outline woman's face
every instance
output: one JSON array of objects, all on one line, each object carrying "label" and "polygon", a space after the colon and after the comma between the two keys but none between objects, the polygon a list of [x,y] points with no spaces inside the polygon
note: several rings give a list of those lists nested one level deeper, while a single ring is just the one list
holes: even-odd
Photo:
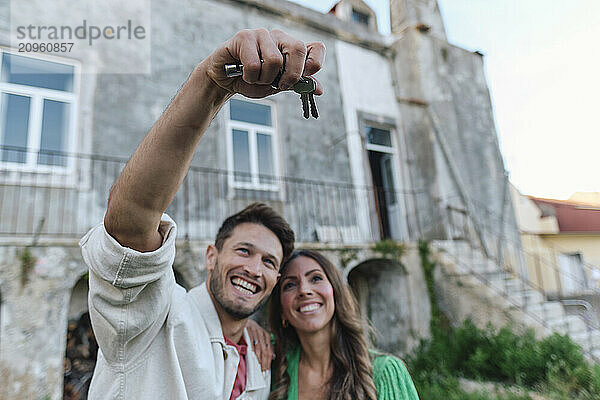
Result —
[{"label": "woman's face", "polygon": [[332,319],[335,309],[333,288],[321,266],[310,257],[300,256],[291,261],[285,273],[281,278],[281,294],[280,299],[282,307],[282,317],[288,321],[295,328],[297,332],[314,333],[328,326]]}]

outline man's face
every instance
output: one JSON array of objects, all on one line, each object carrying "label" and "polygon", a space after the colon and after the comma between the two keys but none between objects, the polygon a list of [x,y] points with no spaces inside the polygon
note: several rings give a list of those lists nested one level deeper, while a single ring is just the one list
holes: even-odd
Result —
[{"label": "man's face", "polygon": [[251,223],[244,223],[235,227],[230,237],[225,240],[221,252],[211,245],[207,250],[207,263],[209,290],[217,306],[236,319],[243,319],[248,317],[252,314],[266,302],[279,276],[279,268],[283,255],[281,243],[274,233],[262,225]]}]

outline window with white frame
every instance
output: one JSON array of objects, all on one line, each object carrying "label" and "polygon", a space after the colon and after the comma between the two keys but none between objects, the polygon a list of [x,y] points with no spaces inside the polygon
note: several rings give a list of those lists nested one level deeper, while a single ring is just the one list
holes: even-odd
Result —
[{"label": "window with white frame", "polygon": [[74,149],[77,99],[76,86],[76,66],[70,63],[21,55],[2,50],[0,68],[0,165],[5,168],[15,168],[36,170],[62,168],[67,167],[68,161],[66,154]]},{"label": "window with white frame", "polygon": [[273,103],[263,101],[259,102],[250,101],[234,98],[229,101],[228,142],[228,164],[230,185],[237,188],[278,191],[278,182],[276,140],[276,133]]}]

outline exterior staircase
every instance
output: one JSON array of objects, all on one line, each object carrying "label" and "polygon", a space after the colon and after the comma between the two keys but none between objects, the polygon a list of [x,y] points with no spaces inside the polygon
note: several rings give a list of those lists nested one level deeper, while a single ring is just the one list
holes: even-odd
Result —
[{"label": "exterior staircase", "polygon": [[449,306],[453,321],[468,318],[474,319],[475,324],[482,326],[490,322],[495,326],[499,323],[509,323],[521,328],[532,328],[538,337],[548,336],[555,332],[566,334],[581,347],[585,356],[593,362],[600,363],[600,329],[590,319],[586,319],[579,315],[568,315],[561,301],[548,301],[542,291],[532,285],[514,266],[502,268],[493,260],[485,256],[483,252],[463,240],[432,241],[432,249],[439,267],[436,272],[436,287],[440,295],[445,298],[444,303],[454,303],[453,296],[474,296],[470,306],[464,307],[470,302],[464,302],[460,305]]}]

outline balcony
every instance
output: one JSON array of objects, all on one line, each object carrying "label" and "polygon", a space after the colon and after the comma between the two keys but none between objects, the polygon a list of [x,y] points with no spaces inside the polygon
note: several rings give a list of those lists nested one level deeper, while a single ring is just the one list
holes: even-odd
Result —
[{"label": "balcony", "polygon": [[[252,202],[258,201],[268,203],[286,218],[296,233],[297,242],[318,242],[342,245],[357,245],[375,242],[381,239],[381,224],[375,196],[390,195],[372,187],[358,187],[350,183],[332,182],[286,177],[267,177],[272,186],[276,186],[279,190],[263,190],[241,189],[232,186],[230,172],[209,168],[191,167],[167,213],[178,223],[179,237],[194,240],[212,240],[223,220]],[[61,238],[74,239],[82,236],[88,229],[102,220],[110,189],[126,164],[126,159],[96,155],[49,153],[43,155],[49,164],[39,168],[24,167],[16,163],[0,163],[0,237],[46,238],[53,239]],[[18,152],[28,153],[24,148],[1,148],[0,152],[11,152],[13,159],[26,159],[28,155],[14,156]],[[402,201],[403,193],[395,193],[397,200]]]}]

